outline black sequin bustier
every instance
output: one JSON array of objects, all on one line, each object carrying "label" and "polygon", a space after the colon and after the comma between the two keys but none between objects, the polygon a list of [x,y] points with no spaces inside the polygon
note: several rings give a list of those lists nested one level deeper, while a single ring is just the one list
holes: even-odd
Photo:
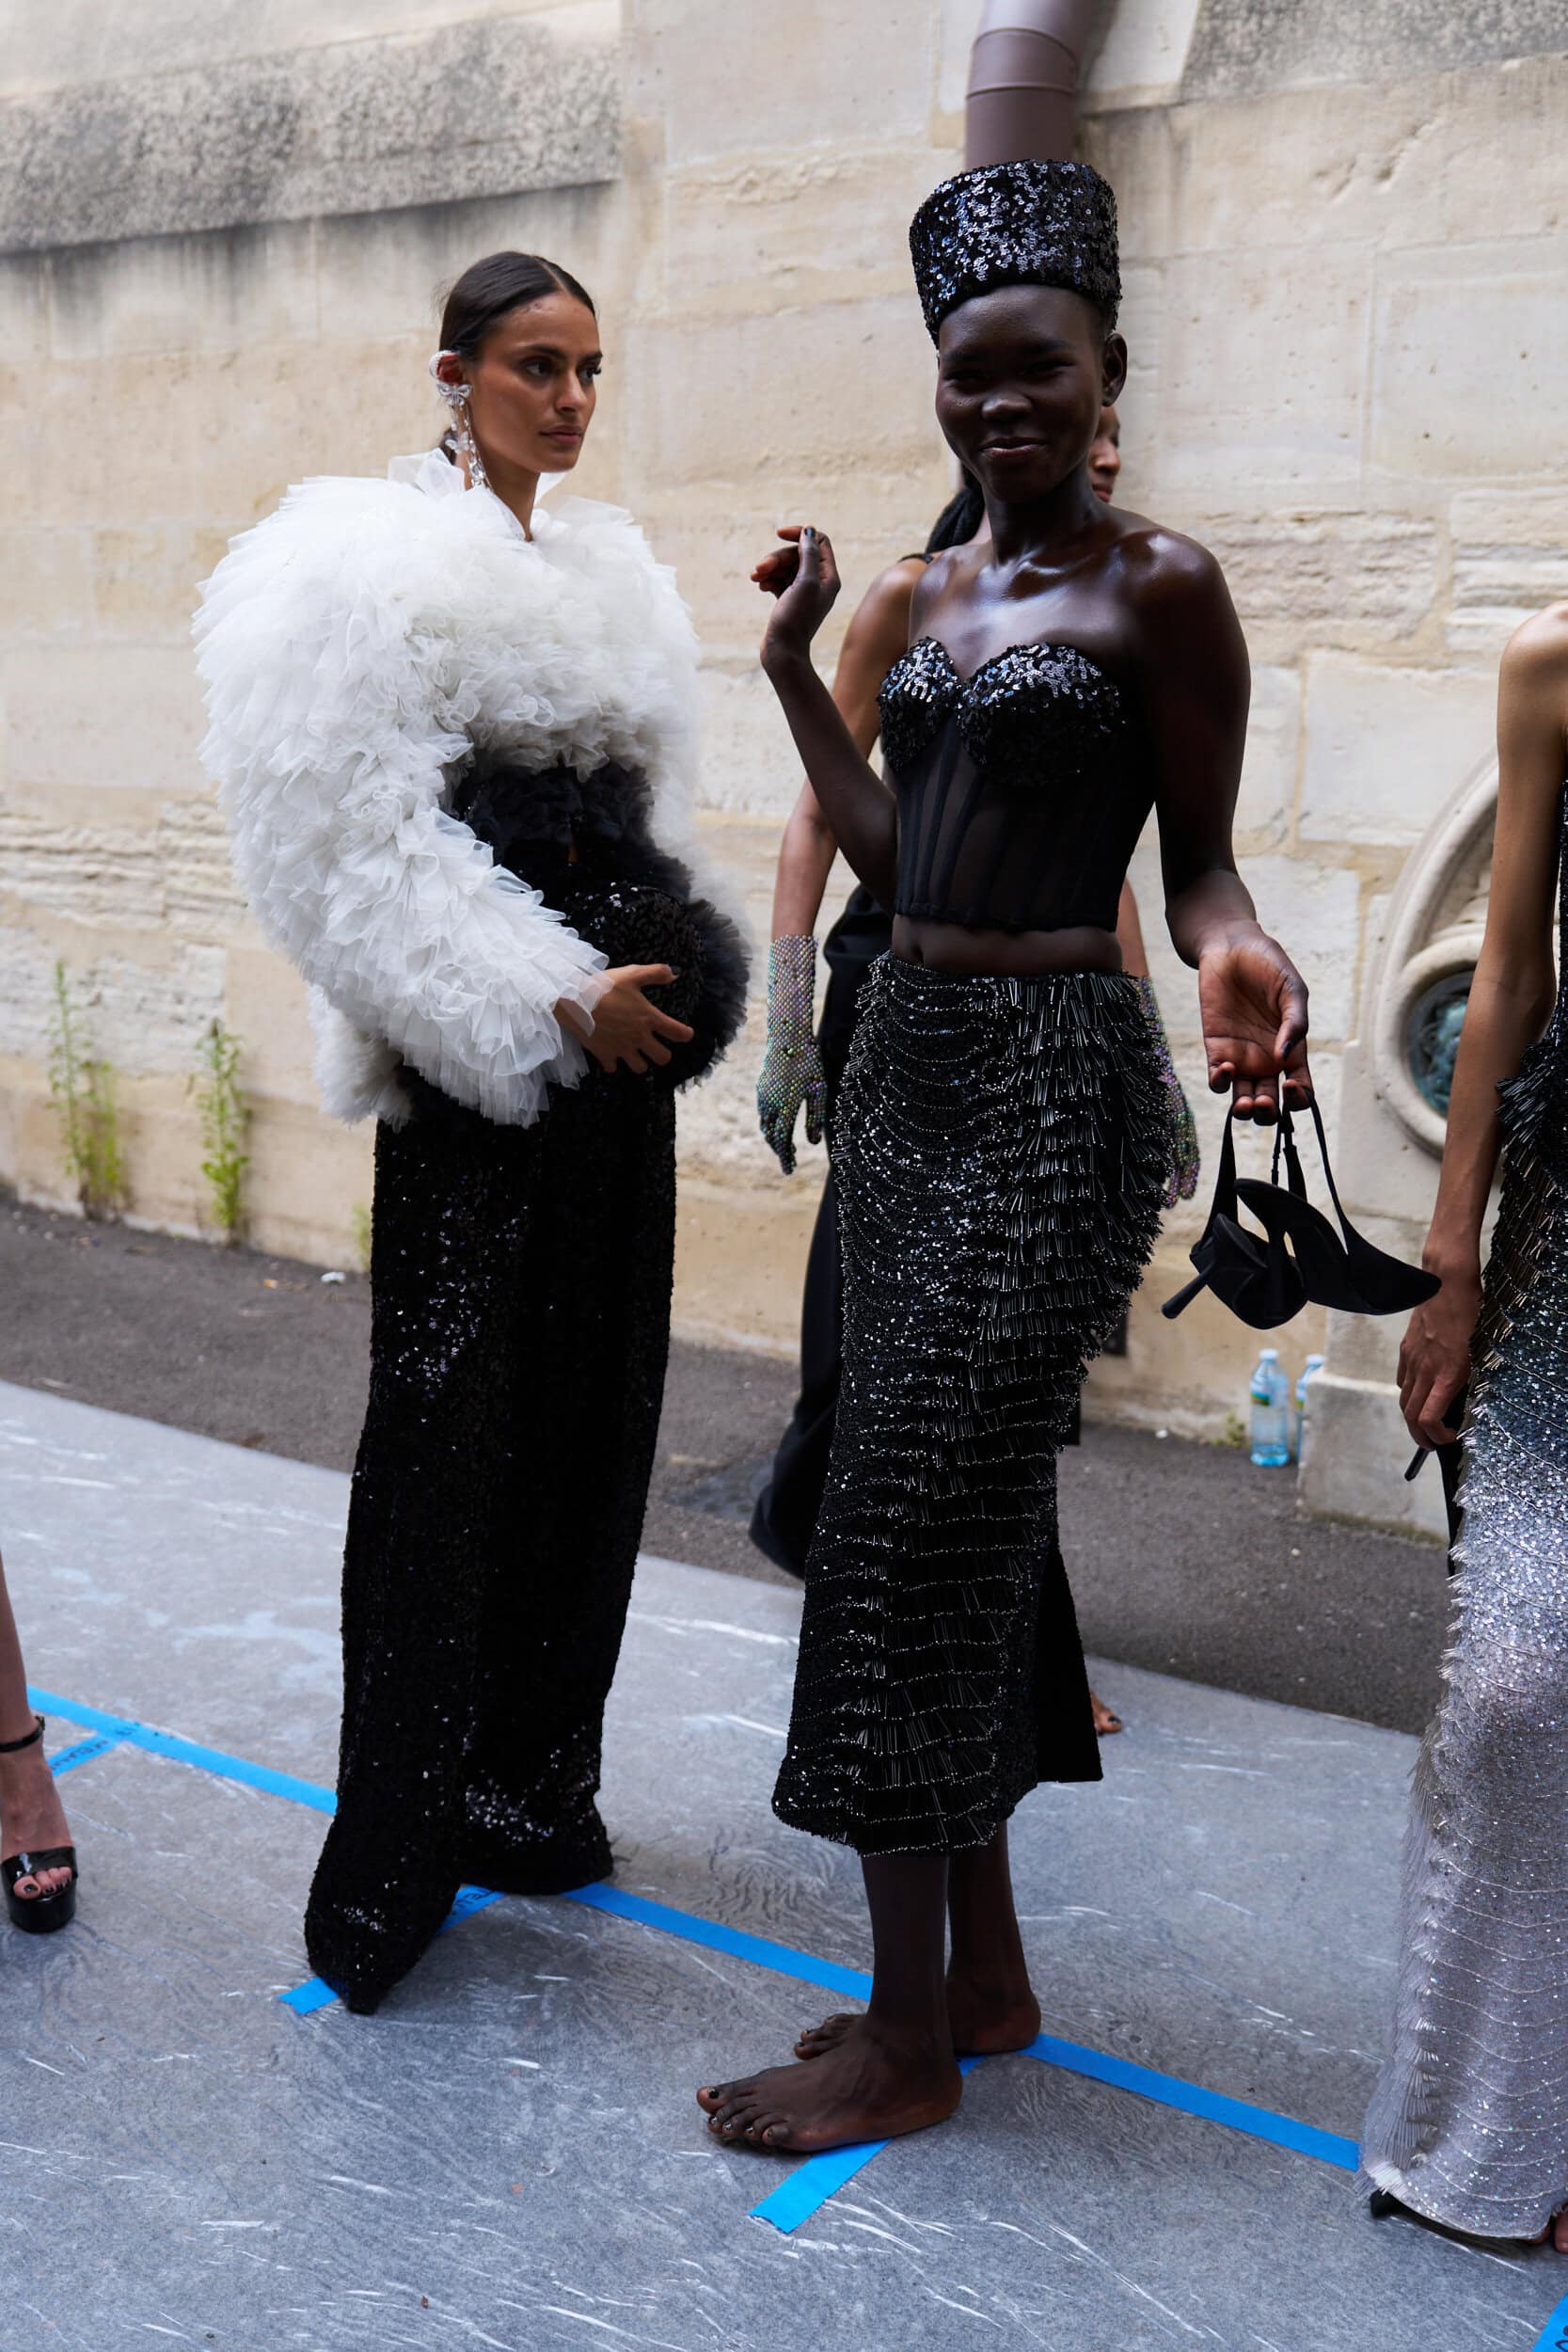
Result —
[{"label": "black sequin bustier", "polygon": [[888,674],[879,695],[885,766],[897,795],[899,830],[895,914],[970,927],[1021,931],[1085,926],[1115,931],[1121,882],[1153,800],[1148,761],[1139,758],[1132,724],[1118,685],[1092,659],[1067,644],[1010,647],[963,679],[942,644],[927,636],[911,647]]}]

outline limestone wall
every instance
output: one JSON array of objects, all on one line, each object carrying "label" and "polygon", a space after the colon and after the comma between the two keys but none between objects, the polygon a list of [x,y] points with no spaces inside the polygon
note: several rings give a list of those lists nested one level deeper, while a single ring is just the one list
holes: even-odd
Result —
[{"label": "limestone wall", "polygon": [[[50,971],[63,958],[119,1072],[134,1215],[195,1229],[203,1195],[187,1076],[214,1011],[243,1037],[254,1106],[253,1232],[269,1246],[341,1261],[370,1187],[368,1136],[333,1127],[314,1108],[299,990],[236,906],[196,757],[199,723],[184,634],[194,584],[225,543],[306,471],[372,469],[436,430],[424,368],[439,288],[471,257],[504,243],[557,253],[600,295],[610,366],[579,488],[631,503],[680,573],[705,641],[709,719],[704,818],[713,848],[746,875],[763,931],[776,829],[796,787],[789,745],[753,663],[762,609],[744,577],[776,521],[809,513],[832,527],[852,588],[920,540],[949,483],[929,417],[931,360],[909,287],[903,232],[912,206],[958,158],[964,74],[978,0],[630,0],[531,8],[499,0],[189,0],[163,8],[64,0],[43,16],[16,0],[0,22],[0,1173],[40,1199],[65,1186],[44,1073]],[[1404,862],[1488,753],[1495,655],[1511,619],[1561,585],[1565,516],[1558,490],[1568,268],[1562,136],[1568,45],[1556,7],[1369,0],[1307,12],[1275,0],[1119,0],[1090,76],[1084,140],[1121,197],[1130,345],[1124,496],[1206,538],[1225,560],[1257,665],[1241,842],[1261,909],[1310,971],[1323,1090],[1333,1111]],[[781,1180],[753,1136],[754,1038],[683,1112],[685,1198],[678,1315],[689,1332],[788,1347],[818,1169]],[[1096,1372],[1097,1407],[1217,1432],[1241,1399],[1253,1338],[1202,1305],[1170,1327],[1152,1309],[1180,1278],[1196,1216],[1174,1217],[1123,1359]],[[1360,1074],[1349,1117],[1360,1205],[1415,1227],[1435,1167]],[[1156,956],[1179,1056],[1196,1069],[1192,981]],[[1353,1371],[1385,1410],[1387,1350],[1360,1333]],[[1151,933],[1159,933],[1157,863],[1147,847],[1137,872]],[[1304,1317],[1287,1353],[1321,1343]]]}]

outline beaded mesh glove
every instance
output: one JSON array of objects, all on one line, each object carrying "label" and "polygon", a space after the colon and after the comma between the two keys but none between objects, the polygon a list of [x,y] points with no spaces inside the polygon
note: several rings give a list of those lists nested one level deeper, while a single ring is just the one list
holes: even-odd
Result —
[{"label": "beaded mesh glove", "polygon": [[1134,977],[1154,1039],[1161,1075],[1170,1096],[1173,1126],[1173,1162],[1164,1203],[1166,1208],[1174,1207],[1179,1200],[1191,1200],[1196,1193],[1200,1168],[1200,1154],[1193,1111],[1176,1072],[1168,1041],[1151,979],[1146,976]]},{"label": "beaded mesh glove", "polygon": [[810,935],[775,938],[769,950],[766,1053],[756,1088],[760,1130],[786,1175],[796,1167],[794,1133],[797,1116],[804,1104],[806,1139],[814,1145],[823,1138],[825,1080],[813,1026],[816,943]]}]

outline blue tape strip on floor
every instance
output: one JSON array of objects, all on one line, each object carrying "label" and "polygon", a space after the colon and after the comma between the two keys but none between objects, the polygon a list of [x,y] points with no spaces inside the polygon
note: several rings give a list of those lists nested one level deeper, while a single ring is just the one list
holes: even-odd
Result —
[{"label": "blue tape strip on floor", "polygon": [[650,1926],[688,1942],[722,1951],[782,1974],[858,1998],[868,1999],[872,1981],[868,1974],[798,1952],[783,1946],[607,1885],[595,1884],[571,1892],[565,1899]]},{"label": "blue tape strip on floor", "polygon": [[59,1751],[50,1759],[50,1771],[56,1777],[112,1751],[123,1743],[118,1738],[103,1734],[97,1734]]},{"label": "blue tape strip on floor", "polygon": [[1132,2092],[1148,2100],[1220,2123],[1247,2136],[1295,2151],[1354,2173],[1358,2168],[1358,2149],[1354,2141],[1136,2064],[1042,2033],[1024,2054],[1054,2066]]},{"label": "blue tape strip on floor", "polygon": [[[1354,2142],[1124,2060],[1042,2033],[1027,2055],[1175,2108],[1218,2122],[1236,2131],[1352,2170],[1357,2166]],[[871,1987],[867,1975],[613,1887],[595,1885],[575,1890],[564,1899],[824,1988],[865,1999]],[[107,1745],[122,1742],[330,1814],[336,1809],[332,1790],[51,1693],[31,1688],[28,1696],[35,1708],[105,1736]],[[309,2015],[337,1998],[321,1979],[313,1979],[278,1996],[296,2015]],[[498,1899],[490,1890],[462,1888],[442,1931]],[[874,2144],[849,2167],[847,2179],[877,2152]],[[804,2206],[800,2218],[834,2191],[829,2186]],[[107,1751],[86,1741],[74,1761]],[[807,2159],[800,2172],[830,2162],[827,2157]],[[833,2161],[853,2153],[836,2150]]]},{"label": "blue tape strip on floor", "polygon": [[[790,2234],[891,2143],[886,2139],[848,2145],[806,2158],[772,2193],[751,2210],[751,2217],[768,2222],[782,2233]],[[959,2060],[959,2073],[967,2076],[982,2060],[975,2056]]]},{"label": "blue tape strip on floor", "polygon": [[272,1793],[328,1814],[335,1811],[336,1799],[330,1790],[295,1777],[61,1697],[29,1686],[28,1700],[39,1711],[72,1722],[150,1753],[184,1763],[217,1776]]},{"label": "blue tape strip on floor", "polygon": [[1551,2313],[1541,2334],[1531,2348],[1531,2352],[1568,2352],[1568,2297],[1565,2297]]}]

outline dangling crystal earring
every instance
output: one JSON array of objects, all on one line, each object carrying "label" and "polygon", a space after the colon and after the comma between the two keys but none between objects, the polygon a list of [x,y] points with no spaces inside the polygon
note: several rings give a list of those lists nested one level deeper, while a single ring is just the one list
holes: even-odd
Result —
[{"label": "dangling crystal earring", "polygon": [[440,361],[447,357],[461,357],[456,354],[442,352],[433,356],[429,363],[429,373],[439,395],[451,412],[456,434],[457,448],[467,466],[470,486],[489,488],[488,477],[472,430],[470,409],[471,386],[466,383],[451,384],[439,374]]}]

